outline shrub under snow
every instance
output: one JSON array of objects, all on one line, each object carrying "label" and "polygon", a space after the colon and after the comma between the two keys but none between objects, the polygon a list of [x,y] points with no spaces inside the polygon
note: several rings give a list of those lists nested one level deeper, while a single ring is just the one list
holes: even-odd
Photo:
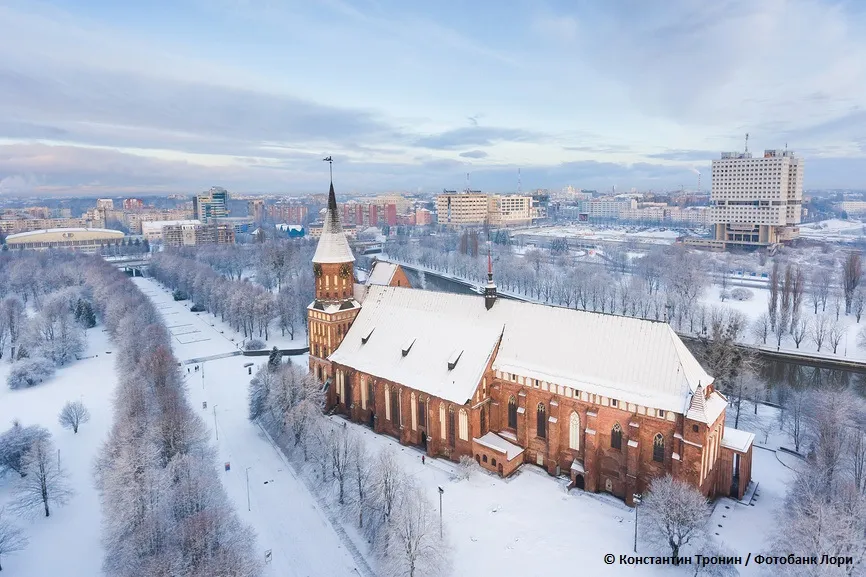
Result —
[{"label": "shrub under snow", "polygon": [[258,339],[253,339],[246,341],[244,347],[247,351],[264,349],[266,345],[262,340]]},{"label": "shrub under snow", "polygon": [[18,389],[31,387],[41,383],[53,376],[55,369],[54,364],[50,361],[41,357],[34,357],[21,360],[14,365],[11,369],[7,379],[7,385],[12,389]]}]

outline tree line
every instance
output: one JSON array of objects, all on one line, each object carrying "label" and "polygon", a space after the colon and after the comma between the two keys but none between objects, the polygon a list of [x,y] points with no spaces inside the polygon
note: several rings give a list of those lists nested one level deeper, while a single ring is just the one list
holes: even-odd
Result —
[{"label": "tree line", "polygon": [[418,483],[402,469],[392,448],[385,448],[372,455],[355,426],[325,416],[323,412],[325,398],[322,386],[306,368],[282,361],[276,351],[267,362],[259,367],[249,386],[249,417],[263,426],[280,446],[313,492],[323,498],[348,522],[352,523],[368,541],[379,574],[386,576],[430,577],[449,574],[451,565],[450,552],[433,505]]}]

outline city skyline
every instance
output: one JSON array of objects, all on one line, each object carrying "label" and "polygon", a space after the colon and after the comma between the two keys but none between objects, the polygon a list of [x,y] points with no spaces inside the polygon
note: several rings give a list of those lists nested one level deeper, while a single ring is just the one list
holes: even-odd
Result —
[{"label": "city skyline", "polygon": [[327,178],[320,159],[331,154],[337,163],[334,182],[342,195],[383,190],[432,191],[464,188],[470,172],[472,187],[494,192],[516,191],[519,167],[524,190],[567,185],[606,190],[695,188],[700,171],[703,189],[709,190],[711,161],[723,151],[742,150],[746,131],[753,151],[788,146],[805,159],[805,188],[866,188],[866,49],[863,8],[856,3],[797,0],[752,3],[730,0],[700,6],[684,0],[651,7],[630,0],[605,8],[592,3],[516,3],[504,12],[489,2],[425,7],[425,13],[396,2],[218,0],[116,4],[107,2],[2,0],[0,17],[7,25],[0,40],[5,57],[0,72],[0,195],[78,195],[162,193],[205,190],[216,182],[235,192],[313,192]]}]

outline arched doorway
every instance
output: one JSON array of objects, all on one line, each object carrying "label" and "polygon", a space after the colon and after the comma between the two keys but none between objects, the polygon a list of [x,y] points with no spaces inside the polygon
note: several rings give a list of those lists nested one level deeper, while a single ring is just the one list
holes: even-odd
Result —
[{"label": "arched doorway", "polygon": [[585,488],[585,483],[584,476],[581,474],[577,474],[575,477],[575,488],[582,490],[586,489]]},{"label": "arched doorway", "polygon": [[375,413],[372,411],[370,411],[369,420],[369,426],[371,429],[375,429],[374,425],[375,419]]},{"label": "arched doorway", "polygon": [[420,440],[421,446],[424,450],[426,453],[427,449],[427,435],[425,431],[421,429],[420,434]]}]

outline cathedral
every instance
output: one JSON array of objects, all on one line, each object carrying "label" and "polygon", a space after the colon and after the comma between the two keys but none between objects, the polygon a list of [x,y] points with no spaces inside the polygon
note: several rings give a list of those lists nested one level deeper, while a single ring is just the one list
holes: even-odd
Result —
[{"label": "cathedral", "polygon": [[725,496],[741,499],[749,486],[754,435],[725,426],[726,399],[670,326],[663,322],[528,303],[498,297],[488,256],[488,279],[483,295],[464,295],[413,289],[400,266],[378,261],[363,284],[356,279],[355,261],[341,223],[332,182],[323,228],[313,260],[316,293],[308,309],[310,369],[327,387],[327,408],[426,452],[426,456],[456,460],[467,455],[493,474],[509,476],[522,466],[542,466],[549,474],[569,476],[572,488],[613,494],[631,505],[655,477],[668,474],[692,484],[708,497]]}]

